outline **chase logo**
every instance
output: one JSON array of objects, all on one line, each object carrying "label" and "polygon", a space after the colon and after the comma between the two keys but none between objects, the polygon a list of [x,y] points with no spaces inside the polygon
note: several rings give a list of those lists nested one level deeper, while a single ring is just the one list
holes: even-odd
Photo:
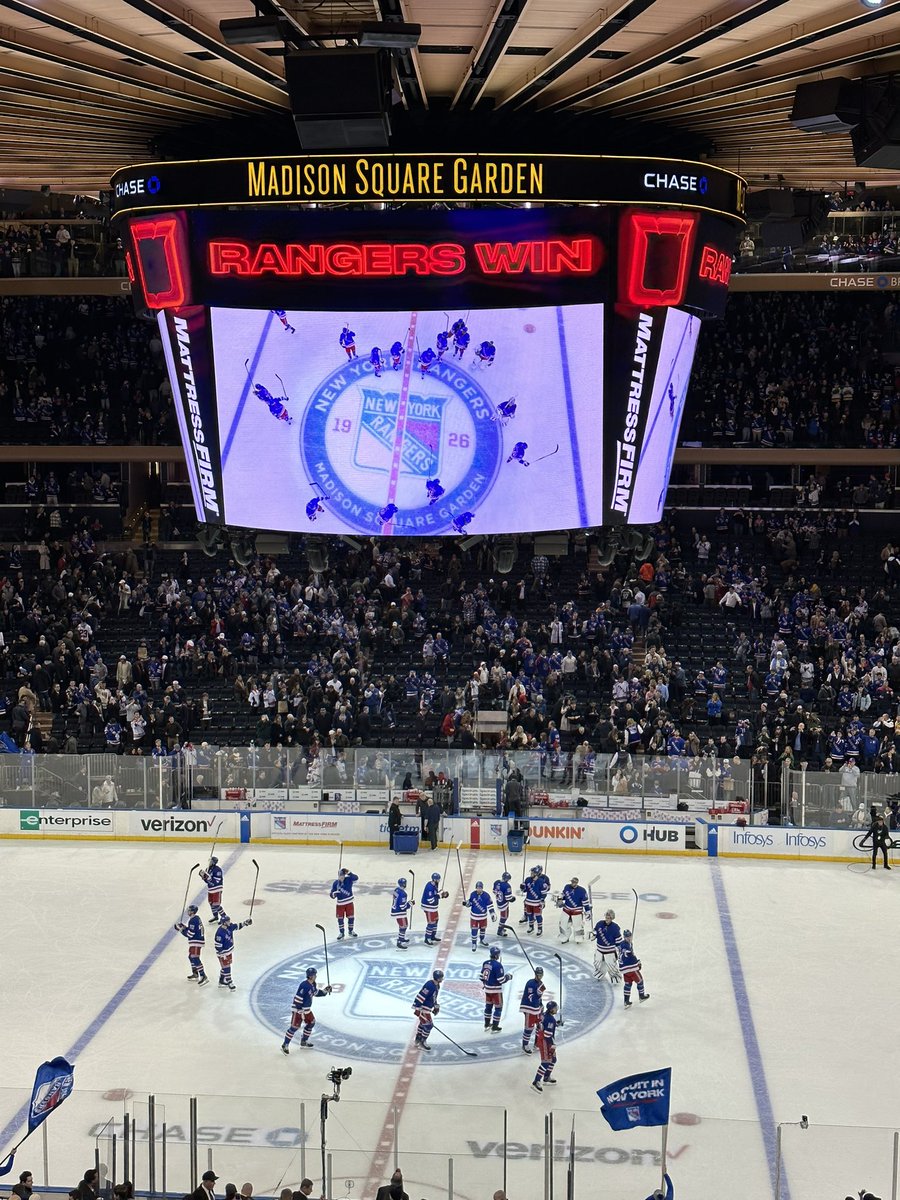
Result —
[{"label": "chase logo", "polygon": [[[449,530],[455,516],[474,510],[494,484],[502,462],[502,433],[500,423],[491,419],[494,408],[477,371],[471,374],[458,359],[436,360],[423,378],[417,361],[404,361],[395,372],[388,361],[377,376],[369,356],[347,360],[311,394],[303,415],[300,433],[300,454],[305,475],[323,494],[328,510],[353,529],[366,533],[382,533],[383,521],[378,515],[388,501],[397,507],[391,523],[396,534],[427,534]],[[425,480],[437,479],[443,490],[437,502],[431,504]]]},{"label": "chase logo", "polygon": [[698,189],[699,194],[704,195],[708,192],[708,180],[706,176],[701,176],[698,181]]},{"label": "chase logo", "polygon": [[39,832],[40,828],[40,816],[38,810],[22,810],[20,813],[20,830],[30,832]]},{"label": "chase logo", "polygon": [[[419,943],[403,953],[395,948],[395,933],[361,938],[353,944],[335,944],[328,947],[333,994],[313,1002],[317,1022],[311,1041],[323,1053],[369,1062],[401,1063],[416,1028],[413,1000],[434,968],[434,955]],[[519,947],[501,940],[504,967],[514,978],[504,989],[503,1033],[499,1036],[483,1032],[484,999],[479,975],[488,950],[472,954],[468,930],[457,934],[441,990],[438,1025],[463,1046],[477,1050],[480,1061],[507,1059],[521,1051],[522,1014],[518,1010],[521,994],[532,972]],[[251,1006],[259,1021],[280,1038],[289,1026],[292,998],[308,967],[318,968],[320,986],[324,986],[324,954],[321,948],[281,962],[263,974],[252,989]],[[566,1043],[590,1031],[607,1018],[614,1004],[611,989],[595,985],[591,967],[584,959],[562,952]],[[558,991],[559,966],[553,948],[528,946],[533,963],[544,967],[545,999]],[[432,1053],[421,1059],[422,1065],[474,1063],[437,1035],[431,1037]]]}]

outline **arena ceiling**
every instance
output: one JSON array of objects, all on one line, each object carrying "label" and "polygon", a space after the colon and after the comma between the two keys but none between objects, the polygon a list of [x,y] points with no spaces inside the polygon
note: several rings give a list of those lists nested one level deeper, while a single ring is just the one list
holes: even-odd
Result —
[{"label": "arena ceiling", "polygon": [[221,19],[278,13],[313,44],[334,45],[361,21],[376,19],[418,22],[423,27],[419,46],[397,61],[404,120],[420,120],[424,146],[430,117],[474,114],[551,131],[554,119],[584,131],[584,150],[603,151],[606,125],[650,122],[675,144],[703,146],[710,159],[761,183],[765,174],[797,186],[829,187],[862,178],[870,184],[900,182],[900,173],[861,172],[854,164],[849,135],[802,135],[787,121],[796,84],[835,75],[883,75],[900,69],[900,0],[888,0],[874,9],[854,0],[607,0],[384,0],[191,0],[191,6],[168,0],[0,0],[0,183],[94,191],[105,186],[115,167],[145,159],[161,135],[242,118],[279,129],[288,107],[277,46],[225,46],[217,26]]}]

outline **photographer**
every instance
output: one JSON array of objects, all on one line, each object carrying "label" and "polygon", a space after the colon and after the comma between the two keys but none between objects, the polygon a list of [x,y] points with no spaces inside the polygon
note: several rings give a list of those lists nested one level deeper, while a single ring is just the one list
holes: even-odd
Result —
[{"label": "photographer", "polygon": [[887,870],[892,870],[888,863],[887,853],[889,841],[889,833],[883,817],[879,815],[875,815],[869,828],[868,833],[872,840],[872,870],[876,869],[879,848],[883,858],[883,867]]}]

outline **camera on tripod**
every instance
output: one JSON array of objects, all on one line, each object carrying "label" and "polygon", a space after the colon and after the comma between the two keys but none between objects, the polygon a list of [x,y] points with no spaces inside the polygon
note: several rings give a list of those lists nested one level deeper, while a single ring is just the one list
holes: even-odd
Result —
[{"label": "camera on tripod", "polygon": [[347,1067],[345,1068],[332,1068],[327,1075],[328,1080],[338,1087],[352,1075],[352,1068]]}]

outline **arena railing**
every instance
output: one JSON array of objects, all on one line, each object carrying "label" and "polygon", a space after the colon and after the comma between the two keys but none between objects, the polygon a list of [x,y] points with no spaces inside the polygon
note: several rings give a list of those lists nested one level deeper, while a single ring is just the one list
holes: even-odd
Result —
[{"label": "arena railing", "polygon": [[870,810],[874,805],[882,811],[894,797],[900,801],[900,776],[862,770],[857,777],[842,774],[841,768],[832,771],[786,770],[782,785],[782,823],[800,827],[831,828],[837,827],[867,829],[871,821]]}]

